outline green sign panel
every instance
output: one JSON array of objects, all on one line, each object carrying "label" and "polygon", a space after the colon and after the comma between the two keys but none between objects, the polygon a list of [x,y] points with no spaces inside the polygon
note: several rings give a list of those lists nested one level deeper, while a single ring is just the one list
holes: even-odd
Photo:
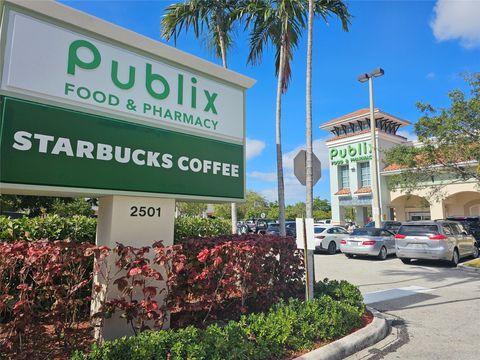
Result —
[{"label": "green sign panel", "polygon": [[3,187],[9,184],[36,185],[66,188],[92,189],[92,193],[101,194],[102,190],[141,193],[151,193],[181,195],[192,197],[207,197],[220,199],[233,198],[242,199],[244,195],[244,177],[243,146],[136,124],[11,98],[5,96],[1,99],[0,132],[0,178]]},{"label": "green sign panel", "polygon": [[331,165],[340,165],[347,164],[351,162],[363,161],[367,161],[372,159],[372,155],[371,142],[369,141],[359,142],[359,143],[336,147],[330,149],[329,152],[330,161]]}]

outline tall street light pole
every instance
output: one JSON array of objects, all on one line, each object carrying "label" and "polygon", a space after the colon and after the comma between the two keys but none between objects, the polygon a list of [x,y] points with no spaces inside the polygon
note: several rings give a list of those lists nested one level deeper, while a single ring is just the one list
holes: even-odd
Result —
[{"label": "tall street light pole", "polygon": [[384,71],[382,68],[378,68],[367,74],[363,74],[358,77],[358,81],[363,82],[369,81],[370,112],[371,145],[372,147],[372,164],[371,168],[372,188],[372,216],[375,223],[375,227],[381,227],[381,216],[380,193],[380,186],[378,176],[378,166],[377,147],[376,126],[376,122],[374,112],[373,80],[374,77],[379,77],[384,75]]}]

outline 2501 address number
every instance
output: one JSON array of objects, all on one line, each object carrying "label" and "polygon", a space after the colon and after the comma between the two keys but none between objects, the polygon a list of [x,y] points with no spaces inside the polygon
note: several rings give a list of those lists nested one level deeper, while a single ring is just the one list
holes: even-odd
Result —
[{"label": "2501 address number", "polygon": [[161,209],[160,207],[154,208],[156,207],[152,207],[140,206],[141,207],[135,206],[131,206],[130,209],[130,216],[135,217],[160,217],[161,215]]}]

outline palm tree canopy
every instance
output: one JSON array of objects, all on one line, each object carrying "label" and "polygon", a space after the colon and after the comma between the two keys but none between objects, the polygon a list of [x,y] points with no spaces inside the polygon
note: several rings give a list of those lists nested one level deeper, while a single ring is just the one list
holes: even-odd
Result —
[{"label": "palm tree canopy", "polygon": [[187,32],[189,28],[193,28],[194,33],[197,39],[206,27],[208,33],[209,46],[215,49],[216,56],[221,57],[222,53],[221,47],[222,39],[226,50],[233,44],[231,33],[235,19],[232,15],[234,9],[237,3],[235,0],[191,0],[184,3],[173,4],[167,7],[161,23],[161,35],[164,39],[169,40],[173,37],[175,43],[179,34],[184,30]]},{"label": "palm tree canopy", "polygon": [[[279,75],[280,49],[283,44],[286,55],[286,59],[283,71],[282,88],[283,93],[287,90],[291,75],[291,63],[294,51],[298,46],[302,34],[307,22],[308,6],[308,0],[246,0],[239,5],[235,11],[235,15],[246,19],[246,27],[252,26],[250,38],[250,50],[247,62],[256,66],[261,60],[265,48],[271,42],[276,49],[275,60],[275,75]],[[326,22],[330,16],[337,16],[341,21],[343,30],[348,31],[351,16],[345,3],[340,0],[314,0],[314,7],[315,15],[320,15]]]},{"label": "palm tree canopy", "polygon": [[265,48],[271,42],[274,46],[276,51],[275,58],[275,73],[277,77],[279,73],[280,55],[282,46],[284,47],[286,60],[283,71],[282,88],[282,92],[286,92],[291,75],[291,68],[290,66],[294,51],[298,46],[302,31],[306,24],[306,16],[308,8],[306,0],[247,0],[240,5],[236,11],[237,15],[246,19],[246,27],[252,26],[252,30],[250,34],[250,51],[246,62],[256,66],[261,60]]},{"label": "palm tree canopy", "polygon": [[348,10],[347,5],[343,1],[339,0],[314,0],[314,7],[315,15],[320,15],[326,23],[330,16],[335,16],[341,20],[343,31],[348,31],[350,23],[351,15]]}]

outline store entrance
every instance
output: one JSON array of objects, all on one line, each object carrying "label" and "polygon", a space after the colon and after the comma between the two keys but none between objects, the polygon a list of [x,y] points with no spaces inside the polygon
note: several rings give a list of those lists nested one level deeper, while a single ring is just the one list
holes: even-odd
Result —
[{"label": "store entrance", "polygon": [[414,221],[427,220],[431,220],[431,217],[430,212],[408,212],[408,218],[407,216],[408,221]]}]

